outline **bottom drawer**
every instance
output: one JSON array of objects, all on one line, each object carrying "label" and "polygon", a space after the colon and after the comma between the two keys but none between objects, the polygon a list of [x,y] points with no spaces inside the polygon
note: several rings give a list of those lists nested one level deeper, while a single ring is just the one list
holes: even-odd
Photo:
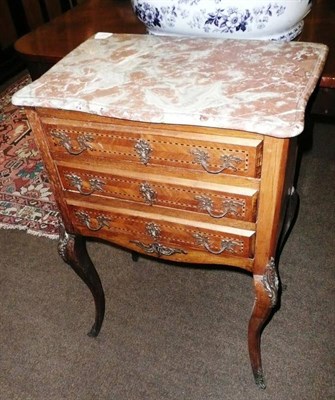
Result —
[{"label": "bottom drawer", "polygon": [[137,252],[178,261],[196,263],[203,263],[226,264],[225,259],[231,264],[249,269],[254,251],[255,231],[234,228],[177,218],[173,218],[126,209],[117,209],[101,206],[97,209],[93,204],[69,204],[69,211],[72,216],[72,222],[76,232],[82,235],[103,238]]}]

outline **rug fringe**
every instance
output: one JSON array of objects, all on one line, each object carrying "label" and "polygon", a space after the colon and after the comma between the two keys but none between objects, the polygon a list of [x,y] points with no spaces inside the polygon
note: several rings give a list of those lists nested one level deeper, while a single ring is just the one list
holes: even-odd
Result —
[{"label": "rug fringe", "polygon": [[59,239],[59,235],[57,234],[49,234],[44,232],[38,231],[34,231],[27,227],[22,225],[12,225],[0,223],[0,229],[16,230],[24,231],[28,234],[39,237],[43,237],[54,240],[58,240]]}]

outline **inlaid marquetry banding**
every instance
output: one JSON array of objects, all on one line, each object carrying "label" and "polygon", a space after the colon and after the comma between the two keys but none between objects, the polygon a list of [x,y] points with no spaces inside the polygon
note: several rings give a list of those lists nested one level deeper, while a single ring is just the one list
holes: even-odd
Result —
[{"label": "inlaid marquetry banding", "polygon": [[[213,213],[219,214],[214,218],[229,217],[235,217],[244,218],[247,210],[246,200],[238,196],[226,196],[221,194],[213,193],[206,195],[201,191],[188,188],[164,185],[150,182],[144,182],[140,183],[135,179],[124,179],[119,177],[97,174],[92,174],[85,172],[78,172],[74,173],[69,170],[64,170],[63,175],[69,180],[70,186],[76,187],[81,194],[92,194],[96,191],[118,197],[138,201],[143,200],[148,204],[152,205],[157,204],[164,204],[172,207],[187,208],[198,212]],[[181,196],[174,196],[174,193],[183,193],[198,201],[196,205],[186,199],[183,201],[177,201],[171,200]],[[134,192],[127,190],[122,191],[117,189],[116,183],[126,184],[129,188],[133,186]],[[160,190],[164,193],[171,192],[171,199],[163,196],[158,196]],[[209,208],[202,200],[209,197],[213,200]],[[88,181],[89,189],[83,190],[84,181]],[[110,186],[106,186],[109,182]]]},{"label": "inlaid marquetry banding", "polygon": [[[174,232],[179,232],[183,234],[187,234],[193,237],[193,235],[199,231],[191,228],[193,227],[186,228],[186,229],[181,226],[182,225],[173,224],[173,228]],[[215,233],[217,232],[206,235],[209,237],[217,240],[224,239],[231,239],[234,237],[233,235],[229,236],[228,234],[220,233]],[[129,224],[134,225],[138,224],[139,220],[134,218],[129,217],[129,218],[122,216],[118,216],[117,218],[126,222],[127,223],[131,223]],[[169,229],[169,226],[164,224],[165,223],[160,223],[160,228],[162,232]],[[177,238],[174,238],[174,241],[178,241],[178,240],[183,243],[187,243],[190,245],[194,245],[194,241],[191,242],[187,241],[182,241]],[[243,247],[243,243],[241,240],[241,250]],[[163,234],[161,234],[161,237],[163,237]],[[114,226],[113,229],[115,228]],[[222,236],[225,235],[224,237]]]},{"label": "inlaid marquetry banding", "polygon": [[[135,237],[139,235],[139,230],[130,229],[133,226],[139,226],[139,220],[135,218],[118,215],[119,216],[113,216],[114,225],[104,225],[107,229],[111,229],[115,232],[120,232]],[[195,235],[199,234],[199,230],[193,229],[190,227],[185,229],[179,225],[173,225],[173,232],[177,234],[173,238],[173,242],[176,243],[183,247],[193,248],[196,244]],[[228,241],[237,243],[236,253],[244,253],[244,243],[243,241],[228,235],[217,233],[208,233],[205,235],[209,243]],[[171,241],[171,235],[163,232],[168,232],[172,227],[160,222],[157,234],[161,240]],[[98,220],[99,214],[93,211],[86,210],[84,211],[78,211],[84,213],[86,220]],[[178,237],[178,232],[190,238],[190,240],[183,240]],[[155,229],[151,228],[151,235],[147,229],[147,233],[151,238]],[[126,227],[122,228],[116,222],[121,222],[121,225]],[[144,227],[149,224],[144,222]],[[85,225],[85,221],[81,222]]]},{"label": "inlaid marquetry banding", "polygon": [[[190,165],[194,164],[194,160],[182,159],[177,160],[169,157],[163,157],[152,154],[152,149],[151,144],[156,144],[159,146],[171,146],[171,151],[172,155],[176,150],[172,148],[176,146],[185,148],[185,151],[189,153],[196,148],[205,151],[221,152],[222,154],[226,154],[228,158],[234,158],[242,160],[239,164],[235,166],[236,171],[245,172],[249,169],[249,152],[245,150],[231,148],[228,146],[213,146],[193,145],[185,143],[180,143],[175,141],[159,140],[150,140],[151,145],[146,139],[135,139],[127,135],[116,135],[107,132],[104,134],[92,131],[88,132],[72,129],[61,129],[62,133],[71,135],[72,134],[77,136],[76,138],[70,138],[74,141],[78,140],[78,136],[80,137],[87,135],[89,135],[91,143],[94,141],[94,151],[98,153],[123,155],[131,157],[139,157],[139,154],[131,154],[131,146],[135,146],[140,141],[150,147],[150,149],[144,150],[149,153],[147,154],[142,153],[142,163],[146,165],[152,160],[182,164],[186,165]],[[119,139],[120,140],[129,142],[129,152],[123,151],[125,152],[116,151],[103,145],[102,143],[99,143],[99,137],[105,139],[109,137],[115,140]],[[213,160],[213,167],[219,168],[220,164]],[[257,148],[250,148],[253,150],[257,153]],[[50,129],[51,135],[53,134],[54,129]],[[89,149],[93,150],[92,145]]]}]

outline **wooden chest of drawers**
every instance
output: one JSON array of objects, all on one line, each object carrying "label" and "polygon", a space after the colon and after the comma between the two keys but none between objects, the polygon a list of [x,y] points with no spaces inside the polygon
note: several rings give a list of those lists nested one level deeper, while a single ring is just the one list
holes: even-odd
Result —
[{"label": "wooden chest of drawers", "polygon": [[241,132],[160,125],[148,125],[100,118],[83,124],[82,115],[64,113],[58,117],[55,111],[49,111],[49,115],[41,110],[41,128],[47,141],[44,145],[50,150],[50,165],[54,166],[50,171],[57,179],[57,184],[60,188],[58,198],[62,198],[64,213],[71,216],[71,222],[75,231],[83,235],[97,235],[137,251],[143,251],[160,257],[165,256],[177,261],[222,263],[222,257],[234,255],[232,264],[249,268],[254,255],[257,208],[261,170],[263,139],[261,135],[252,135]]},{"label": "wooden chest of drawers", "polygon": [[100,279],[85,248],[85,237],[94,237],[103,239],[131,250],[135,260],[139,253],[179,262],[224,265],[240,268],[252,274],[255,288],[255,299],[248,330],[248,342],[251,364],[256,383],[261,388],[265,387],[261,361],[260,332],[277,302],[279,282],[276,265],[278,253],[292,222],[297,206],[297,196],[294,185],[297,144],[297,136],[302,132],[305,107],[320,75],[327,51],[323,45],[296,43],[282,45],[270,43],[182,38],[160,38],[147,35],[116,35],[102,33],[87,41],[37,81],[14,96],[14,104],[27,106],[27,114],[44,161],[62,217],[59,253],[89,287],[93,295],[96,308],[95,321],[89,335],[98,336],[104,318],[105,300]]},{"label": "wooden chest of drawers", "polygon": [[250,355],[257,383],[262,387],[264,383],[262,375],[259,342],[260,329],[276,302],[278,290],[278,279],[274,261],[280,236],[285,235],[284,222],[289,226],[295,212],[295,203],[289,211],[289,200],[296,199],[293,185],[297,139],[281,139],[239,131],[179,125],[147,124],[95,116],[83,113],[39,108],[27,111],[53,187],[65,227],[59,246],[60,253],[65,260],[70,263],[91,289],[96,302],[96,320],[91,332],[94,337],[100,330],[104,313],[104,298],[101,285],[82,243],[83,237],[98,237],[132,250],[134,254],[141,253],[180,262],[237,266],[253,274],[256,287],[256,301],[249,329]]}]

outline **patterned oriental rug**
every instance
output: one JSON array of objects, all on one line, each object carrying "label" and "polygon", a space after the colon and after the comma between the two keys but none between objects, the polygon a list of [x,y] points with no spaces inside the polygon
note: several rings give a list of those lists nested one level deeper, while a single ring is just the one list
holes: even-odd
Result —
[{"label": "patterned oriental rug", "polygon": [[59,213],[45,173],[43,164],[33,138],[32,132],[24,110],[11,104],[12,95],[18,90],[30,82],[30,75],[23,75],[0,94],[0,229],[17,229],[24,230],[30,234],[46,237],[57,240],[59,223],[58,217]]}]

